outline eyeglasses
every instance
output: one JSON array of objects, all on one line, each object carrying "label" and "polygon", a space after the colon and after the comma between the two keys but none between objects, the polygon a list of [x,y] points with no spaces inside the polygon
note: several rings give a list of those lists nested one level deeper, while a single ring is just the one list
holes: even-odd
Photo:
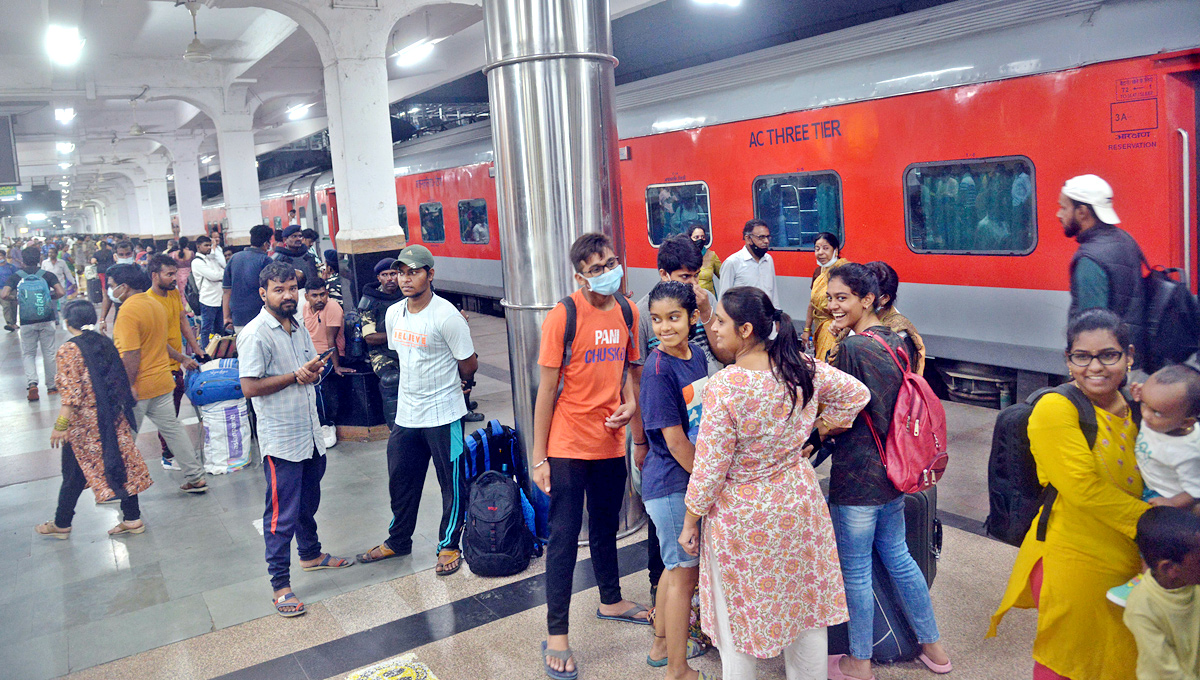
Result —
[{"label": "eyeglasses", "polygon": [[615,269],[620,263],[617,257],[613,257],[604,263],[599,265],[596,265],[584,271],[583,274],[589,278],[598,276],[606,272]]},{"label": "eyeglasses", "polygon": [[754,234],[750,234],[751,239],[756,242],[769,242],[770,238],[770,234],[762,235]]},{"label": "eyeglasses", "polygon": [[1106,350],[1096,354],[1092,354],[1084,351],[1077,351],[1068,353],[1067,358],[1070,363],[1076,367],[1085,368],[1089,367],[1093,360],[1099,360],[1100,364],[1104,366],[1112,366],[1118,363],[1124,357],[1124,352],[1119,350]]}]

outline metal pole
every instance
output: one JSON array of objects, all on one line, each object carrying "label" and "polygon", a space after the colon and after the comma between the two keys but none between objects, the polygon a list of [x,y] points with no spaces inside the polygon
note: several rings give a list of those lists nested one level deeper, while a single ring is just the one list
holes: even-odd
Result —
[{"label": "metal pole", "polygon": [[[486,63],[490,100],[505,292],[514,415],[527,455],[532,453],[533,408],[538,386],[540,328],[548,311],[575,287],[567,250],[583,232],[604,231],[614,238],[618,254],[624,251],[620,219],[615,94],[608,0],[484,0]],[[645,509],[628,484],[622,515],[623,534],[640,527]]]}]

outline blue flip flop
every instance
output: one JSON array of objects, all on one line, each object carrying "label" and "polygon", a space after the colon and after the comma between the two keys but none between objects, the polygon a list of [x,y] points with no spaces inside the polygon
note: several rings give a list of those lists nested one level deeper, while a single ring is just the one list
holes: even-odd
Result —
[{"label": "blue flip flop", "polygon": [[542,659],[546,675],[554,680],[576,680],[578,677],[578,665],[576,662],[576,669],[569,671],[558,671],[551,667],[546,661],[545,657],[551,656],[561,660],[565,663],[573,658],[573,652],[570,648],[561,651],[547,649],[547,641],[542,641],[541,646],[543,657]]},{"label": "blue flip flop", "polygon": [[[690,660],[705,655],[710,647],[699,643],[690,638],[687,643],[687,651],[686,658]],[[650,667],[661,668],[668,665],[668,657],[657,660],[652,659],[648,654],[646,661]]]}]

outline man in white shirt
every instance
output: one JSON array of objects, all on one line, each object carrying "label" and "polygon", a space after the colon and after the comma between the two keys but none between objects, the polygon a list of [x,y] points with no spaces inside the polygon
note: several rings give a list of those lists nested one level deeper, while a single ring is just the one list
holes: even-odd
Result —
[{"label": "man in white shirt", "polygon": [[199,289],[201,323],[200,340],[202,348],[207,348],[211,335],[220,335],[224,330],[217,327],[222,317],[223,280],[226,262],[222,252],[218,249],[214,249],[212,239],[202,235],[196,239],[196,255],[193,260],[191,267]]},{"label": "man in white shirt", "polygon": [[67,297],[74,297],[75,278],[74,273],[64,260],[59,257],[58,246],[50,245],[47,258],[42,261],[41,268],[45,271],[55,274],[68,292]]},{"label": "man in white shirt", "polygon": [[743,229],[744,248],[729,256],[721,265],[718,294],[722,296],[725,291],[738,286],[752,286],[763,290],[769,297],[776,308],[780,307],[776,291],[776,278],[773,260],[768,252],[770,244],[770,228],[764,220],[752,219],[746,223]]},{"label": "man in white shirt", "polygon": [[439,532],[437,575],[450,575],[461,567],[459,539],[465,521],[466,487],[458,460],[464,449],[462,421],[467,412],[462,389],[473,377],[479,365],[466,320],[451,303],[433,293],[434,259],[429,250],[420,244],[405,247],[393,264],[404,299],[388,307],[385,318],[388,347],[397,352],[400,374],[396,417],[387,446],[389,489],[393,518],[386,541],[357,557],[364,564],[410,553],[423,486],[431,457],[441,489],[443,509]]}]

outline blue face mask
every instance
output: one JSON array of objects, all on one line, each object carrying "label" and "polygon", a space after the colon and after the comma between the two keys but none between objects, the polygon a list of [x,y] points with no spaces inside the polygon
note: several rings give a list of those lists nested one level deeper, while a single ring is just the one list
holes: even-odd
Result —
[{"label": "blue face mask", "polygon": [[599,295],[606,296],[615,294],[619,289],[621,281],[623,277],[623,267],[618,264],[615,268],[597,276],[587,279],[588,285],[591,291]]}]

